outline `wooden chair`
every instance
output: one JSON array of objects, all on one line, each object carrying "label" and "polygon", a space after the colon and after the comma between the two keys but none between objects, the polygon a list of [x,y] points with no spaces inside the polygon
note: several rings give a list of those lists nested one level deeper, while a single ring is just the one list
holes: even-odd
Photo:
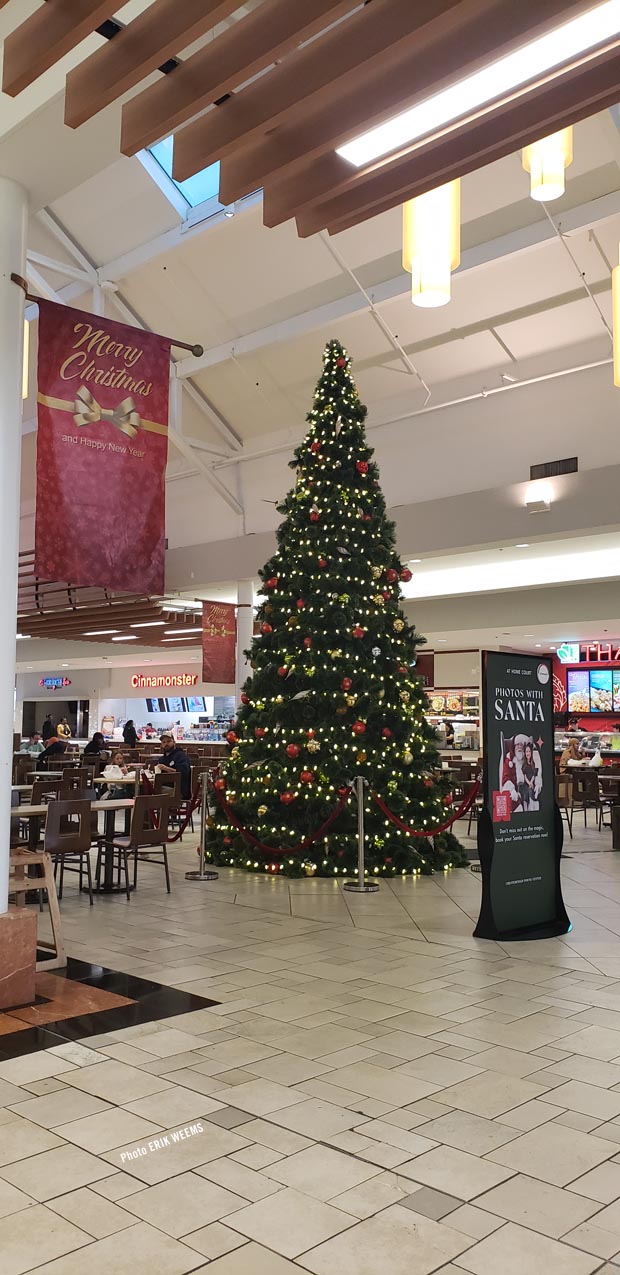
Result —
[{"label": "wooden chair", "polygon": [[79,886],[82,886],[84,863],[86,867],[90,905],[93,905],[92,878],[90,859],[90,851],[92,842],[91,805],[89,800],[70,799],[60,799],[50,803],[47,816],[44,838],[44,851],[49,854],[54,864],[54,877],[59,867],[60,871],[58,898],[62,899],[64,876],[65,871],[79,871]]},{"label": "wooden chair", "polygon": [[64,770],[61,783],[61,796],[68,798],[75,792],[89,785],[92,778],[92,771],[88,766],[82,767],[78,767]]},{"label": "wooden chair", "polygon": [[60,795],[61,784],[62,780],[47,779],[43,777],[41,778],[35,778],[33,782],[32,791],[30,800],[32,805],[40,805],[51,796],[56,797]]},{"label": "wooden chair", "polygon": [[13,760],[13,783],[20,784],[27,782],[26,775],[34,770],[37,759],[36,755],[24,754],[19,753]]},{"label": "wooden chair", "polygon": [[88,783],[91,784],[93,778],[99,775],[105,763],[104,758],[99,755],[93,754],[87,754],[80,757],[80,769],[89,771],[89,776]]},{"label": "wooden chair", "polygon": [[[166,846],[171,802],[171,795],[167,793],[146,795],[136,797],[132,813],[129,836],[115,838],[112,843],[113,851],[118,853],[117,871],[120,875],[121,866],[124,872],[126,893],[129,901],[131,896],[129,882],[128,865],[129,857],[133,855],[133,889],[137,887],[137,876],[138,862],[163,862],[165,873],[167,893],[170,893],[170,880]],[[99,887],[104,841],[99,839],[96,869],[96,882]]]},{"label": "wooden chair", "polygon": [[[62,928],[54,875],[49,854],[42,852],[14,849],[10,849],[9,894],[14,896],[18,906],[24,906],[26,893],[38,892],[41,904],[42,890],[46,891],[52,930],[53,944],[38,939],[38,948],[53,950],[53,956],[49,959],[37,961],[36,966],[37,971],[47,970],[65,967],[67,962],[62,935]],[[27,871],[35,865],[41,875],[36,877],[30,877]]]},{"label": "wooden chair", "polygon": [[597,825],[600,832],[602,826],[603,812],[603,807],[601,799],[598,775],[595,769],[581,769],[575,766],[572,770],[571,819],[575,808],[583,810],[584,820],[584,828],[587,827],[587,810],[593,808],[596,812]]},{"label": "wooden chair", "polygon": [[573,800],[572,802],[573,788],[573,776],[569,774],[555,775],[555,795],[556,801],[561,813],[566,819],[570,837],[572,840]]}]

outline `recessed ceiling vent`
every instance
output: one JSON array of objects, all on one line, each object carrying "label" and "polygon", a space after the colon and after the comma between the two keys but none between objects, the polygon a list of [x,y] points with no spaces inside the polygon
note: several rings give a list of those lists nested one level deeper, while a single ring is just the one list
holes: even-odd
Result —
[{"label": "recessed ceiling vent", "polygon": [[530,480],[546,479],[557,476],[578,472],[578,456],[530,466]]}]

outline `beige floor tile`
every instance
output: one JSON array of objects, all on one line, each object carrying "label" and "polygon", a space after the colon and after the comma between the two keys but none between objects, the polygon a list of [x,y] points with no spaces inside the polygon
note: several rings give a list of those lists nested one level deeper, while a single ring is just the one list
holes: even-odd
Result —
[{"label": "beige floor tile", "polygon": [[477,1240],[481,1240],[504,1224],[504,1220],[485,1211],[477,1205],[466,1204],[449,1214],[449,1224],[450,1228]]},{"label": "beige floor tile", "polygon": [[214,1222],[188,1234],[184,1238],[184,1242],[212,1261],[249,1243],[246,1238],[233,1231],[223,1223]]},{"label": "beige floor tile", "polygon": [[416,1156],[431,1150],[438,1143],[427,1137],[425,1133],[416,1133],[396,1127],[380,1120],[375,1120],[362,1123],[355,1130],[363,1137],[372,1139],[407,1152],[411,1156]]},{"label": "beige floor tile", "polygon": [[293,1258],[354,1224],[354,1219],[348,1214],[307,1195],[303,1195],[293,1189],[286,1189],[281,1192],[238,1211],[229,1217],[228,1224],[233,1229],[289,1258]]},{"label": "beige floor tile", "polygon": [[365,1181],[381,1175],[379,1168],[355,1159],[329,1147],[315,1146],[283,1160],[265,1169],[265,1175],[281,1184],[325,1202],[333,1196],[356,1186]]},{"label": "beige floor tile", "polygon": [[586,1223],[567,1233],[564,1237],[564,1242],[600,1258],[613,1258],[620,1248],[620,1236],[604,1230],[596,1225],[597,1218],[593,1218],[591,1222]]},{"label": "beige floor tile", "polygon": [[43,1202],[63,1192],[75,1189],[111,1175],[112,1170],[104,1161],[75,1146],[67,1144],[6,1166],[2,1170],[2,1177],[38,1201]]},{"label": "beige floor tile", "polygon": [[122,1208],[86,1187],[56,1197],[47,1204],[49,1208],[96,1239],[101,1239],[135,1224],[135,1217]]},{"label": "beige floor tile", "polygon": [[31,1208],[35,1202],[30,1197],[6,1181],[0,1180],[0,1219],[24,1209]]},{"label": "beige floor tile", "polygon": [[450,1230],[447,1226],[415,1214],[411,1210],[395,1205],[303,1255],[299,1265],[317,1275],[358,1275],[362,1272],[380,1272],[384,1275],[427,1275],[462,1252],[472,1244],[471,1238]]},{"label": "beige floor tile", "polygon": [[[202,1120],[203,1132],[179,1142],[168,1145],[136,1158],[126,1157],[143,1143],[133,1141],[104,1154],[104,1159],[116,1169],[121,1169],[149,1185],[154,1185],[176,1175],[238,1150],[247,1145],[248,1140],[233,1132]],[[168,1130],[163,1131],[169,1135],[177,1130]]]},{"label": "beige floor tile", "polygon": [[553,1238],[558,1239],[571,1229],[585,1221],[598,1211],[598,1206],[593,1201],[575,1197],[571,1191],[564,1190],[530,1177],[519,1175],[489,1191],[478,1200],[479,1207],[502,1218],[519,1224]]},{"label": "beige floor tile", "polygon": [[[2,1264],[2,1275],[22,1275],[42,1262],[46,1263],[91,1243],[91,1237],[44,1206],[38,1205],[32,1208],[13,1214],[0,1220],[0,1252]],[[80,1259],[81,1264],[75,1268],[83,1275],[85,1268],[83,1253]],[[88,1266],[89,1275],[93,1275],[92,1268]]]},{"label": "beige floor tile", "polygon": [[500,1122],[505,1126],[524,1133],[532,1130],[552,1120],[557,1120],[558,1108],[543,1100],[534,1099],[530,1102],[524,1104],[502,1114]]},{"label": "beige floor tile", "polygon": [[32,1095],[38,1097],[66,1088],[65,1084],[60,1078],[49,1077],[48,1078],[36,1081],[25,1082],[22,1087]]},{"label": "beige floor tile", "polygon": [[419,1129],[419,1134],[434,1141],[452,1146],[458,1149],[482,1156],[517,1137],[518,1132],[501,1123],[463,1111],[455,1110],[434,1120],[427,1121]]},{"label": "beige floor tile", "polygon": [[578,1081],[571,1080],[545,1095],[545,1101],[551,1104],[576,1111],[589,1116],[596,1117],[601,1121],[614,1119],[620,1112],[620,1093]]},{"label": "beige floor tile", "polygon": [[106,1057],[133,1066],[144,1067],[155,1061],[159,1061],[157,1055],[152,1054],[129,1043],[130,1042],[121,1042],[114,1044],[100,1047],[100,1062]]},{"label": "beige floor tile", "polygon": [[188,1172],[132,1195],[125,1200],[123,1207],[129,1212],[175,1238],[179,1238],[196,1228],[196,1220],[205,1224],[216,1221],[247,1205],[247,1200],[196,1174]]},{"label": "beige floor tile", "polygon": [[460,1256],[457,1264],[475,1275],[521,1275],[525,1271],[544,1271],[546,1275],[590,1275],[599,1266],[599,1259],[590,1257],[566,1245],[516,1225],[509,1223]]},{"label": "beige floor tile", "polygon": [[590,1026],[572,1035],[564,1037],[561,1046],[571,1053],[580,1054],[603,1061],[611,1061],[620,1057],[620,1032],[597,1026]]},{"label": "beige floor tile", "polygon": [[551,1069],[557,1074],[563,1075],[570,1079],[580,1081],[603,1088],[611,1088],[616,1085],[620,1084],[620,1065],[617,1063],[601,1061],[581,1054],[572,1054],[551,1064]]},{"label": "beige floor tile", "polygon": [[483,1071],[481,1067],[443,1057],[435,1053],[416,1060],[409,1061],[401,1065],[398,1073],[409,1075],[438,1085],[451,1086],[472,1078]]},{"label": "beige floor tile", "polygon": [[295,1085],[330,1072],[330,1067],[321,1062],[310,1060],[290,1054],[282,1053],[263,1061],[245,1064],[246,1070],[255,1075],[282,1085]]},{"label": "beige floor tile", "polygon": [[156,1122],[159,1127],[169,1127],[185,1121],[194,1121],[222,1108],[224,1104],[195,1090],[175,1085],[174,1087],[124,1104],[124,1109],[148,1121]]},{"label": "beige floor tile", "polygon": [[109,1104],[91,1095],[77,1091],[71,1087],[64,1087],[51,1094],[21,1102],[12,1108],[15,1114],[49,1129],[64,1123],[111,1110]]},{"label": "beige floor tile", "polygon": [[19,1086],[28,1082],[62,1074],[73,1069],[74,1063],[59,1057],[50,1051],[41,1051],[0,1062],[0,1080]]},{"label": "beige floor tile", "polygon": [[511,1176],[511,1171],[449,1146],[441,1146],[398,1167],[398,1176],[408,1178],[465,1201],[473,1199]]},{"label": "beige floor tile", "polygon": [[[248,1122],[242,1126],[245,1138],[253,1142],[257,1142],[283,1154],[291,1155],[313,1144],[311,1140],[285,1127],[281,1127],[272,1121],[257,1119]],[[321,1113],[315,1112],[316,1117]]]},{"label": "beige floor tile", "polygon": [[244,1067],[277,1056],[278,1051],[271,1046],[259,1044],[241,1036],[236,1039],[222,1042],[213,1046],[200,1049],[196,1058],[196,1063],[203,1059],[220,1063],[219,1070],[236,1067]]},{"label": "beige floor tile", "polygon": [[317,1099],[310,1099],[293,1107],[270,1113],[270,1122],[318,1140],[335,1133],[348,1129],[359,1123],[360,1117],[357,1113]]},{"label": "beige floor tile", "polygon": [[322,1055],[353,1046],[361,1045],[373,1037],[371,1032],[360,1032],[333,1025],[328,1025],[317,1028],[301,1030],[290,1033],[278,1034],[278,1048],[282,1051],[308,1058],[317,1058],[321,1059]]},{"label": "beige floor tile", "polygon": [[396,1182],[395,1175],[382,1173],[378,1177],[374,1177],[329,1199],[329,1203],[361,1220],[365,1219],[399,1202],[411,1192],[411,1183],[407,1181],[400,1186]]},{"label": "beige floor tile", "polygon": [[468,1060],[469,1064],[484,1070],[497,1071],[504,1074],[522,1078],[526,1077],[529,1073],[545,1065],[545,1059],[538,1052],[527,1053],[502,1047],[496,1046],[471,1055]]},{"label": "beige floor tile", "polygon": [[356,1095],[363,1095],[388,1103],[390,1108],[404,1106],[436,1092],[442,1086],[405,1075],[400,1071],[387,1071],[368,1062],[361,1062],[346,1068],[336,1070],[330,1074],[329,1082],[337,1087],[351,1090]]},{"label": "beige floor tile", "polygon": [[90,1190],[113,1202],[119,1200],[135,1192],[143,1189],[143,1183],[123,1172],[116,1172],[110,1177],[90,1185]]},{"label": "beige floor tile", "polygon": [[115,1275],[155,1275],[185,1275],[189,1272],[198,1275],[196,1251],[144,1223],[137,1224],[91,1244],[86,1253],[79,1251],[57,1261],[53,1261],[37,1268],[33,1275]]},{"label": "beige floor tile", "polygon": [[435,1039],[426,1038],[404,1031],[392,1031],[380,1038],[382,1052],[400,1058],[404,1061],[411,1061],[434,1053],[440,1047]]},{"label": "beige floor tile", "polygon": [[620,1164],[612,1162],[606,1162],[570,1184],[571,1191],[592,1200],[608,1205],[620,1198]]},{"label": "beige floor tile", "polygon": [[291,1089],[264,1079],[256,1079],[218,1091],[218,1101],[235,1106],[256,1116],[265,1116],[305,1101],[306,1095],[302,1092]]},{"label": "beige floor tile", "polygon": [[[194,1090],[208,1096],[215,1095],[225,1087],[221,1082],[213,1080],[211,1074],[206,1074],[199,1068],[182,1068],[169,1073],[165,1072],[147,1073],[151,1075],[160,1075],[169,1084],[173,1083],[178,1086]],[[193,1057],[198,1058],[197,1053]],[[208,1067],[214,1064],[207,1064]]]},{"label": "beige floor tile", "polygon": [[0,1108],[6,1108],[11,1107],[25,1099],[29,1096],[27,1091],[3,1079],[0,1079]]},{"label": "beige floor tile", "polygon": [[246,1243],[243,1247],[215,1261],[207,1267],[208,1275],[299,1275],[300,1267],[259,1244],[253,1243]]},{"label": "beige floor tile", "polygon": [[242,1165],[251,1169],[260,1171],[268,1166],[277,1162],[283,1158],[282,1153],[274,1151],[259,1144],[255,1144],[232,1154],[232,1158]]},{"label": "beige floor tile", "polygon": [[111,1060],[74,1071],[66,1075],[67,1083],[84,1092],[117,1104],[129,1102],[169,1088],[172,1083],[162,1077],[157,1077],[123,1063]]},{"label": "beige floor tile", "polygon": [[[220,1185],[252,1202],[265,1198],[282,1189],[279,1183],[267,1177],[261,1171],[256,1171],[231,1157],[223,1157],[195,1168],[195,1172],[201,1176]],[[232,1153],[236,1156],[240,1153]]]},{"label": "beige floor tile", "polygon": [[141,1118],[122,1108],[108,1108],[98,1114],[75,1120],[57,1127],[58,1135],[90,1152],[97,1154],[110,1150],[133,1139],[137,1142],[160,1131],[161,1126]]},{"label": "beige floor tile", "polygon": [[555,1124],[546,1124],[490,1153],[489,1159],[523,1174],[529,1175],[557,1186],[564,1186],[580,1177],[617,1153],[617,1144]]},{"label": "beige floor tile", "polygon": [[[595,1132],[601,1136],[606,1137],[604,1130],[609,1127],[607,1124],[601,1125],[599,1119],[586,1116],[574,1111],[563,1111],[555,1117],[555,1122],[586,1133]],[[620,1136],[620,1126],[615,1126],[618,1130]]]},{"label": "beige floor tile", "polygon": [[494,1118],[518,1106],[541,1096],[544,1091],[542,1087],[520,1078],[496,1072],[487,1072],[441,1091],[436,1094],[437,1101],[451,1107],[463,1110],[487,1118]]},{"label": "beige floor tile", "polygon": [[604,1230],[610,1231],[620,1237],[620,1202],[616,1201],[597,1213],[595,1221],[597,1226]]}]

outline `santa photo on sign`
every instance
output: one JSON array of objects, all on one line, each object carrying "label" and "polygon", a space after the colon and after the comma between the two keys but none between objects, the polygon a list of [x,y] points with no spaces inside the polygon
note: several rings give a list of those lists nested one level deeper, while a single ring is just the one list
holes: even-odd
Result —
[{"label": "santa photo on sign", "polygon": [[527,813],[539,810],[539,798],[542,787],[542,766],[539,748],[542,742],[524,734],[520,734],[513,737],[505,737],[501,734],[501,748],[499,782],[500,791],[509,794],[511,803],[511,813]]}]

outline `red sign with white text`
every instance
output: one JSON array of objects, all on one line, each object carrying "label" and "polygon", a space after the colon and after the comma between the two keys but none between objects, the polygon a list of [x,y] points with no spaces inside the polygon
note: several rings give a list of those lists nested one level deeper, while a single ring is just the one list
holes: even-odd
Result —
[{"label": "red sign with white text", "polygon": [[41,299],[39,309],[37,483],[35,539],[35,573],[44,579],[130,592],[160,594],[164,591],[165,541],[165,471],[167,458],[170,344],[165,338]]},{"label": "red sign with white text", "polygon": [[203,682],[235,684],[236,675],[236,608],[234,604],[203,602]]}]

